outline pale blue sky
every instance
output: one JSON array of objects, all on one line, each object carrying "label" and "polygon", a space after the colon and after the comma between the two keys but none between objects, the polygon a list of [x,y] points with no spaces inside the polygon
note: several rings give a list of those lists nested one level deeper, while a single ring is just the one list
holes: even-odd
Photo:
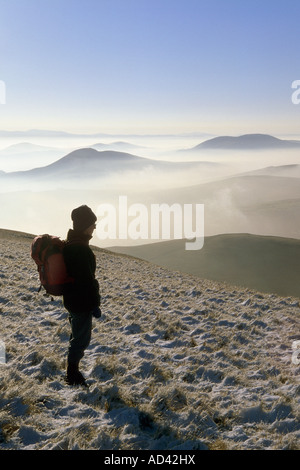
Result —
[{"label": "pale blue sky", "polygon": [[58,129],[68,131],[122,133],[152,133],[204,132],[237,134],[245,132],[298,133],[300,107],[291,103],[292,82],[300,78],[299,55],[299,32],[300,2],[295,0],[25,0],[0,0],[0,79],[6,83],[6,104],[0,106],[0,129]]}]

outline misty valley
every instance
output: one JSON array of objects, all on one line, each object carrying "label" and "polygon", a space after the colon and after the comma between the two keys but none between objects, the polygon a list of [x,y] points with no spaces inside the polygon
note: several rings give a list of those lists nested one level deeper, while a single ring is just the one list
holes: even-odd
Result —
[{"label": "misty valley", "polygon": [[[111,140],[107,138],[80,136],[39,137],[28,142],[20,141],[26,136],[19,136],[14,143],[0,150],[0,177],[1,227],[33,234],[52,233],[64,238],[71,224],[70,215],[72,208],[83,203],[93,207],[98,217],[98,228],[93,240],[94,245],[104,248],[118,249],[134,254],[139,246],[146,246],[140,256],[156,260],[157,242],[164,242],[158,259],[162,264],[169,265],[168,253],[172,253],[177,262],[174,267],[197,275],[224,278],[218,260],[221,256],[220,250],[229,250],[225,235],[233,236],[231,244],[236,244],[238,234],[256,235],[256,244],[265,249],[265,237],[273,237],[277,240],[286,239],[286,245],[277,244],[282,260],[290,257],[286,252],[299,243],[300,235],[299,215],[300,211],[300,142],[261,134],[250,134],[236,137],[223,136],[204,139],[199,145],[197,136],[177,138],[166,137],[128,136],[128,140]],[[225,264],[231,263],[227,271],[239,272],[243,257],[237,251]],[[243,239],[243,250],[256,259],[257,253],[249,240]],[[217,248],[208,250],[205,243],[215,236],[219,236]],[[234,283],[244,278],[247,285],[251,285],[251,280],[241,273],[232,278]],[[219,266],[214,273],[202,269],[206,263]],[[166,214],[161,213],[151,218],[153,207],[167,210]],[[172,240],[186,239],[185,245],[171,246]],[[258,266],[251,268],[246,264],[253,277],[261,278],[257,273]],[[189,259],[188,249],[199,250],[193,260]],[[283,267],[270,265],[270,273]],[[260,255],[259,260],[270,263],[270,259]],[[184,215],[184,208],[190,208],[190,216]],[[197,207],[204,210],[197,216]],[[279,282],[272,280],[271,287]]]}]

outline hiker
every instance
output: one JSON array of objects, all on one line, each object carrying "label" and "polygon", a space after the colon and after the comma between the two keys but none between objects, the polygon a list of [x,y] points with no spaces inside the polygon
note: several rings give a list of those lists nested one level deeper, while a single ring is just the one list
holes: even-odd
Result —
[{"label": "hiker", "polygon": [[82,385],[87,386],[85,379],[79,370],[79,363],[84,355],[84,352],[90,343],[92,327],[92,317],[99,318],[101,315],[99,285],[95,277],[96,263],[95,255],[89,246],[89,242],[93,235],[93,232],[96,227],[96,216],[88,206],[82,205],[72,211],[71,216],[73,223],[73,228],[68,231],[66,243],[64,250],[64,258],[68,274],[74,281],[67,285],[63,297],[63,303],[69,314],[69,319],[71,327],[71,333],[68,352],[66,382],[70,385]]}]

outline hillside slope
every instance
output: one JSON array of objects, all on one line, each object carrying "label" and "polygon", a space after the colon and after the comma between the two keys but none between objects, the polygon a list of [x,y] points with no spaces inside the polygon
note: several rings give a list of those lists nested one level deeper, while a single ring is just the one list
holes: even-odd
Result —
[{"label": "hillside slope", "polygon": [[286,296],[290,295],[300,297],[300,240],[285,238],[244,234],[224,234],[205,238],[204,247],[198,251],[185,251],[185,240],[175,240],[133,247],[113,247],[112,251],[129,254],[165,267],[188,273],[192,275],[217,281],[223,281],[233,284],[254,289],[259,291],[273,293]]},{"label": "hillside slope", "polygon": [[239,289],[161,268],[140,260],[94,248],[98,264],[97,276],[101,286],[103,316],[94,323],[92,341],[81,364],[90,386],[89,391],[65,386],[63,378],[70,330],[66,313],[59,299],[53,301],[37,293],[38,281],[35,267],[29,255],[32,236],[1,230],[0,235],[0,277],[1,289],[0,300],[1,338],[6,348],[6,364],[0,364],[0,449],[53,450],[110,449],[189,450],[208,449],[299,449],[300,436],[299,413],[299,365],[292,361],[293,341],[299,340],[300,311],[297,299],[260,294],[246,289]]}]

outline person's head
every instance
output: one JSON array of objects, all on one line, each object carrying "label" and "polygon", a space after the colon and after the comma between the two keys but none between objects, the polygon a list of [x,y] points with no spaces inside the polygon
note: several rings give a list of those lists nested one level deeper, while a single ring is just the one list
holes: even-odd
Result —
[{"label": "person's head", "polygon": [[96,227],[96,223],[97,217],[90,208],[86,205],[82,205],[77,208],[73,210],[71,214],[71,218],[73,222],[73,230],[79,232],[84,233],[91,236],[93,232]]}]

